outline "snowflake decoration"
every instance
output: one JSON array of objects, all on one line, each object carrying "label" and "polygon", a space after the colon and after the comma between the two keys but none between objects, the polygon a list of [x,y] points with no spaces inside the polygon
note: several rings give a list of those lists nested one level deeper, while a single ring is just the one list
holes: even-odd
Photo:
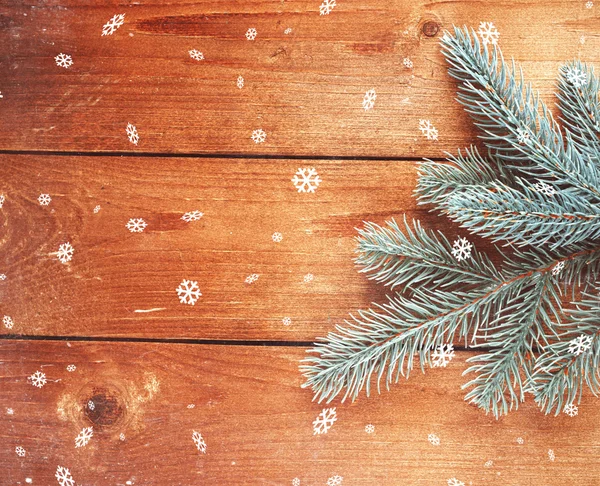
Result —
[{"label": "snowflake decoration", "polygon": [[60,262],[64,264],[72,260],[74,249],[72,245],[68,242],[60,245],[58,250],[56,254]]},{"label": "snowflake decoration", "polygon": [[488,460],[488,462],[487,460],[485,464],[484,462],[484,467],[488,468],[493,466],[493,462],[492,460]]},{"label": "snowflake decoration", "polygon": [[563,269],[565,265],[564,261],[561,261],[557,263],[552,270],[552,275],[556,276],[556,275],[560,274]]},{"label": "snowflake decoration", "polygon": [[307,274],[303,277],[303,282],[305,283],[309,283],[313,281],[314,279],[314,278],[313,274],[309,274],[311,273]]},{"label": "snowflake decoration", "polygon": [[125,17],[125,14],[117,14],[112,17],[103,27],[102,32],[102,36],[112,35],[119,27],[123,25]]},{"label": "snowflake decoration", "polygon": [[438,347],[432,354],[432,367],[436,368],[439,367],[446,367],[448,363],[452,360],[455,354],[453,348],[453,344],[443,344]]},{"label": "snowflake decoration", "polygon": [[365,427],[365,431],[367,434],[371,434],[374,433],[375,429],[375,426],[371,424],[367,424]]},{"label": "snowflake decoration", "polygon": [[251,138],[256,144],[263,143],[265,142],[267,134],[266,133],[263,129],[257,129],[252,132]]},{"label": "snowflake decoration", "polygon": [[425,136],[427,140],[431,140],[438,141],[438,130],[433,126],[429,120],[420,119],[419,124],[419,128],[424,136]]},{"label": "snowflake decoration", "polygon": [[577,406],[573,404],[568,404],[562,411],[570,417],[575,417],[577,414],[578,416],[578,408]]},{"label": "snowflake decoration", "polygon": [[245,280],[245,283],[249,284],[253,284],[255,282],[259,279],[259,274],[252,274],[248,276],[247,276]]},{"label": "snowflake decoration", "polygon": [[496,45],[498,41],[499,37],[499,33],[496,28],[492,22],[481,22],[479,26],[478,34],[480,35],[483,43],[485,45],[489,44]]},{"label": "snowflake decoration", "polygon": [[147,224],[144,219],[140,218],[131,218],[126,225],[126,227],[130,232],[135,233],[140,233],[144,231],[144,230],[147,226]]},{"label": "snowflake decoration", "polygon": [[186,222],[199,221],[197,220],[201,219],[204,214],[201,212],[197,210],[193,211],[187,212],[180,218]]},{"label": "snowflake decoration", "polygon": [[291,33],[292,32],[292,28],[287,28],[284,30],[284,34],[287,35]]},{"label": "snowflake decoration", "polygon": [[299,478],[295,477],[297,478],[292,479],[292,486],[300,486],[301,482]]},{"label": "snowflake decoration", "polygon": [[101,207],[102,206],[98,205],[94,207],[93,212],[96,214],[100,211]]},{"label": "snowflake decoration", "polygon": [[575,88],[580,88],[586,85],[588,82],[586,73],[576,67],[568,67],[566,73],[566,77],[567,81],[571,83]]},{"label": "snowflake decoration", "polygon": [[528,131],[521,128],[517,128],[517,139],[520,145],[528,145],[531,141],[530,137],[530,133]]},{"label": "snowflake decoration", "polygon": [[2,208],[5,201],[5,196],[2,194],[0,194],[0,208]]},{"label": "snowflake decoration", "polygon": [[8,408],[7,407],[6,412],[8,415],[12,415],[14,414],[14,410],[12,408]]},{"label": "snowflake decoration", "polygon": [[431,444],[435,446],[439,446],[441,442],[439,437],[435,434],[432,433],[428,435],[428,440]]},{"label": "snowflake decoration", "polygon": [[50,195],[46,194],[40,194],[38,198],[39,205],[46,206],[50,205],[51,199]]},{"label": "snowflake decoration", "polygon": [[338,475],[335,475],[327,479],[327,486],[341,486],[343,483],[343,477]]},{"label": "snowflake decoration", "polygon": [[376,94],[375,89],[369,89],[365,94],[362,103],[362,105],[365,111],[366,111],[370,110],[374,108],[375,101],[377,97]]},{"label": "snowflake decoration", "polygon": [[412,69],[414,65],[413,64],[412,60],[409,58],[407,57],[403,59],[403,65],[407,68]]},{"label": "snowflake decoration", "polygon": [[592,336],[582,334],[578,337],[574,339],[569,342],[568,352],[578,356],[590,350],[592,345]]},{"label": "snowflake decoration", "polygon": [[548,457],[551,462],[554,462],[556,457],[554,451],[551,449],[549,449],[548,452]]},{"label": "snowflake decoration", "polygon": [[10,316],[5,315],[4,317],[3,315],[3,321],[2,319],[4,326],[8,329],[12,329],[14,325],[14,322]]},{"label": "snowflake decoration", "polygon": [[93,436],[93,427],[86,427],[88,428],[83,428],[79,434],[75,439],[75,447],[77,448],[86,446],[89,442],[90,440]]},{"label": "snowflake decoration", "polygon": [[255,39],[257,35],[257,30],[254,28],[249,28],[246,33],[245,36],[247,39],[247,40],[251,41],[255,40]]},{"label": "snowflake decoration", "polygon": [[194,305],[202,294],[201,293],[197,281],[193,281],[184,279],[176,289],[179,299],[182,304]]},{"label": "snowflake decoration", "polygon": [[592,1],[587,1],[585,5],[585,6],[587,9],[591,9],[593,6],[594,5]]},{"label": "snowflake decoration", "polygon": [[67,366],[66,369],[69,372],[74,372],[76,370],[76,366],[73,364],[71,364]]},{"label": "snowflake decoration", "polygon": [[329,408],[327,409],[323,409],[317,418],[313,421],[313,425],[314,435],[327,433],[337,419],[336,408]]},{"label": "snowflake decoration", "polygon": [[75,486],[75,482],[68,468],[65,468],[61,466],[58,466],[56,471],[55,476],[60,486]]},{"label": "snowflake decoration", "polygon": [[192,438],[194,443],[199,451],[205,454],[206,454],[207,445],[206,445],[205,441],[202,436],[199,432],[193,431]]},{"label": "snowflake decoration", "polygon": [[336,5],[336,0],[323,0],[323,1],[319,8],[320,12],[320,15],[328,15],[333,9]]},{"label": "snowflake decoration", "polygon": [[69,68],[73,63],[72,58],[71,56],[66,54],[61,53],[54,58],[57,66],[65,68]]},{"label": "snowflake decoration", "polygon": [[460,481],[459,480],[455,478],[452,478],[447,480],[447,485],[450,486],[465,486],[464,482]]},{"label": "snowflake decoration", "polygon": [[0,274],[0,281],[2,281],[6,280],[7,277],[6,274]]},{"label": "snowflake decoration", "polygon": [[463,237],[459,237],[456,241],[454,241],[452,250],[452,254],[458,262],[465,260],[471,257],[472,245],[467,239]]},{"label": "snowflake decoration", "polygon": [[516,440],[517,443],[521,445],[525,444],[524,443],[524,439],[522,437],[518,437]]},{"label": "snowflake decoration", "polygon": [[120,441],[125,441],[126,438],[124,433],[120,433],[119,438]]},{"label": "snowflake decoration", "polygon": [[278,232],[274,232],[272,235],[272,240],[277,243],[281,242],[283,238],[283,236],[282,234]]},{"label": "snowflake decoration", "polygon": [[193,49],[189,51],[189,54],[191,58],[197,61],[201,61],[205,59],[203,53],[195,49]]},{"label": "snowflake decoration", "polygon": [[4,98],[3,97],[2,93],[1,92],[0,90],[0,99]]},{"label": "snowflake decoration", "polygon": [[24,457],[26,454],[26,452],[24,448],[20,446],[17,446],[15,449],[16,454],[20,457]]},{"label": "snowflake decoration", "polygon": [[130,142],[137,146],[139,141],[139,135],[137,130],[135,126],[130,123],[129,122],[126,128],[126,133]]},{"label": "snowflake decoration", "polygon": [[299,193],[314,193],[318,187],[321,182],[321,180],[315,168],[299,168],[294,176],[291,180],[294,185],[297,189]]},{"label": "snowflake decoration", "polygon": [[95,409],[95,405],[93,401],[91,400],[89,400],[87,404],[88,409],[92,411],[96,410]]},{"label": "snowflake decoration", "polygon": [[192,409],[195,408],[195,404],[191,403],[193,404],[188,404],[187,407],[188,409]]},{"label": "snowflake decoration", "polygon": [[47,383],[46,374],[40,371],[37,371],[29,377],[28,378],[32,385],[36,387],[41,388]]},{"label": "snowflake decoration", "polygon": [[237,79],[236,84],[239,89],[242,89],[244,86],[244,79],[240,74]]},{"label": "snowflake decoration", "polygon": [[292,321],[290,317],[284,317],[282,320],[282,324],[286,326],[287,326],[291,325]]},{"label": "snowflake decoration", "polygon": [[535,190],[544,195],[548,196],[552,196],[557,193],[556,192],[555,188],[552,186],[548,184],[541,181],[538,181],[534,186]]}]

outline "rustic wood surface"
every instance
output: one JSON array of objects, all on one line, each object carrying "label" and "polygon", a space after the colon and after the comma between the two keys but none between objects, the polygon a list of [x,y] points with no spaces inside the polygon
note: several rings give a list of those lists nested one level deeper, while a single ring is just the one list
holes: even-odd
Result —
[{"label": "rustic wood surface", "polygon": [[[28,476],[37,485],[52,485],[57,465],[69,468],[77,484],[96,485],[289,484],[297,476],[303,485],[323,484],[335,474],[344,478],[344,484],[384,484],[443,485],[451,477],[473,485],[535,485],[596,484],[600,458],[599,407],[587,397],[577,417],[545,417],[530,403],[498,422],[464,403],[461,388],[465,352],[446,368],[415,375],[382,395],[337,406],[337,420],[327,434],[313,435],[312,423],[324,406],[311,402],[311,392],[299,388],[302,381],[297,369],[304,350],[287,347],[209,346],[165,344],[56,342],[4,342],[0,381],[0,462],[3,472],[2,484],[23,484]],[[75,449],[75,436],[91,425],[94,435],[86,446]],[[49,380],[43,388],[33,387],[26,378],[41,369]],[[206,455],[199,452],[192,441],[193,430],[201,433],[207,445]],[[427,440],[430,433],[441,439],[437,447]],[[23,447],[27,453],[22,459],[15,454],[15,447]],[[367,424],[376,426],[373,435],[364,432]],[[548,449],[555,453],[555,461],[549,461]],[[71,363],[77,367],[72,373],[65,369]]]}]

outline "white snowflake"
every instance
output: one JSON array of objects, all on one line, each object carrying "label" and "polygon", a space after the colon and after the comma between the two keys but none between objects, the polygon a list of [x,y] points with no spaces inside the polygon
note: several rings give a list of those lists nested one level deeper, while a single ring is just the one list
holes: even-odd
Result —
[{"label": "white snowflake", "polygon": [[407,68],[412,69],[413,67],[413,63],[411,59],[407,57],[403,59],[403,65]]},{"label": "white snowflake", "polygon": [[249,284],[253,284],[255,282],[259,279],[259,274],[252,274],[248,276],[247,276],[245,280],[245,283]]},{"label": "white snowflake", "polygon": [[94,213],[98,213],[100,211],[101,207],[102,206],[98,205],[94,207],[93,211]]},{"label": "white snowflake", "polygon": [[484,45],[490,44],[495,45],[497,44],[499,37],[499,33],[496,28],[492,22],[481,22],[479,26],[478,34],[479,34]]},{"label": "white snowflake", "polygon": [[130,123],[129,122],[126,128],[126,133],[130,142],[137,146],[139,141],[139,135],[137,130],[135,126]]},{"label": "white snowflake", "polygon": [[366,111],[370,110],[374,108],[375,101],[377,97],[375,89],[369,89],[365,94],[362,103],[362,105],[365,111]]},{"label": "white snowflake", "polygon": [[568,404],[562,411],[570,417],[573,417],[577,415],[578,415],[578,408],[577,406],[573,404]]},{"label": "white snowflake", "polygon": [[2,281],[6,280],[7,277],[6,274],[0,274],[0,281]]},{"label": "white snowflake", "polygon": [[255,39],[257,35],[257,30],[254,28],[249,28],[246,33],[245,35],[247,39],[247,40],[251,41],[255,40]]},{"label": "white snowflake", "polygon": [[251,138],[256,144],[263,143],[265,142],[267,134],[266,133],[263,129],[257,129],[252,132]]},{"label": "white snowflake", "polygon": [[291,33],[292,32],[292,28],[287,28],[284,30],[284,34],[287,35]]},{"label": "white snowflake", "polygon": [[72,260],[74,249],[72,245],[68,242],[67,242],[60,245],[58,250],[56,254],[60,262],[64,264]]},{"label": "white snowflake", "polygon": [[522,437],[518,437],[516,440],[517,443],[521,445],[525,444],[524,443],[524,439]]},{"label": "white snowflake", "polygon": [[321,4],[319,9],[320,11],[320,15],[327,15],[333,10],[336,5],[336,0],[323,0],[322,4]]},{"label": "white snowflake", "polygon": [[195,408],[195,404],[191,403],[193,404],[188,404],[187,407],[188,409],[192,409]]},{"label": "white snowflake", "polygon": [[292,321],[290,317],[284,317],[282,320],[283,325],[287,326],[291,325]]},{"label": "white snowflake", "polygon": [[435,446],[439,446],[441,442],[439,437],[435,434],[432,433],[428,435],[428,440],[431,444]]},{"label": "white snowflake", "polygon": [[10,316],[5,315],[4,317],[3,315],[3,322],[4,326],[8,329],[12,329],[14,325],[14,322]]},{"label": "white snowflake", "polygon": [[74,372],[76,370],[76,366],[73,364],[71,364],[67,366],[66,369],[69,372]]},{"label": "white snowflake", "polygon": [[63,466],[58,466],[56,471],[55,476],[60,486],[75,486],[75,482],[68,468],[62,467]]},{"label": "white snowflake", "polygon": [[32,385],[36,387],[41,388],[47,383],[46,374],[40,371],[37,371],[29,377],[28,378]]},{"label": "white snowflake", "polygon": [[15,449],[16,454],[20,457],[24,457],[26,454],[26,452],[24,448],[20,446],[17,446]]},{"label": "white snowflake", "polygon": [[12,415],[14,414],[14,410],[12,408],[8,408],[7,407],[6,412],[8,415]]},{"label": "white snowflake", "polygon": [[556,194],[556,191],[554,187],[548,184],[541,181],[538,181],[534,186],[534,187],[538,192],[547,196],[552,196]]},{"label": "white snowflake", "polygon": [[313,274],[309,274],[311,273],[304,275],[303,280],[304,283],[309,283],[313,281],[314,279],[314,278]]},{"label": "white snowflake", "polygon": [[585,5],[585,6],[587,9],[591,9],[593,6],[594,5],[592,1],[587,1]]},{"label": "white snowflake", "polygon": [[144,219],[140,218],[130,218],[127,224],[126,223],[126,227],[130,232],[135,233],[140,233],[144,231],[144,230],[147,226],[147,224]]},{"label": "white snowflake", "polygon": [[294,185],[297,189],[299,193],[314,193],[318,187],[321,182],[321,180],[315,168],[299,168],[294,176],[291,180]]},{"label": "white snowflake", "polygon": [[549,449],[548,452],[548,457],[551,462],[554,462],[556,457],[554,451],[551,449]]},{"label": "white snowflake", "polygon": [[565,264],[564,261],[560,261],[553,267],[552,271],[552,275],[556,276],[557,275],[561,273],[564,268]]},{"label": "white snowflake", "polygon": [[103,27],[102,32],[102,36],[112,35],[119,27],[123,25],[125,17],[125,14],[115,14]]},{"label": "white snowflake", "polygon": [[335,475],[327,479],[327,486],[341,486],[343,483],[343,477],[338,475]]},{"label": "white snowflake", "polygon": [[75,447],[77,448],[86,446],[89,442],[90,440],[93,436],[93,427],[86,427],[88,428],[83,428],[79,434],[75,439]]},{"label": "white snowflake", "polygon": [[568,352],[578,356],[590,350],[592,345],[593,339],[592,341],[592,336],[582,334],[579,337],[575,338],[569,342]]},{"label": "white snowflake", "polygon": [[580,88],[586,85],[588,82],[586,73],[580,69],[576,67],[568,67],[566,73],[566,77],[568,82],[572,84],[576,88]]},{"label": "white snowflake", "polygon": [[452,478],[447,480],[447,485],[450,486],[465,486],[464,482],[460,481],[459,480],[455,478]]},{"label": "white snowflake", "polygon": [[69,68],[73,63],[72,58],[71,56],[66,54],[61,53],[54,58],[57,65],[57,66],[65,68]]},{"label": "white snowflake", "polygon": [[301,482],[299,478],[295,477],[297,478],[292,479],[292,486],[300,486]]},{"label": "white snowflake", "polygon": [[193,49],[189,51],[189,54],[191,58],[197,61],[201,61],[205,59],[203,53],[195,49]]},{"label": "white snowflake", "polygon": [[530,133],[526,130],[521,128],[517,128],[517,139],[520,145],[528,145],[531,141],[530,137]]},{"label": "white snowflake", "polygon": [[493,466],[493,461],[491,460],[489,460],[484,463],[484,467],[488,468]]},{"label": "white snowflake", "polygon": [[96,410],[95,409],[95,405],[93,401],[91,400],[89,400],[87,404],[88,409],[92,411]]},{"label": "white snowflake", "polygon": [[419,124],[419,128],[424,136],[425,136],[427,140],[431,140],[438,141],[438,130],[433,126],[429,120],[420,119]]},{"label": "white snowflake", "polygon": [[180,284],[176,290],[180,301],[183,304],[194,305],[202,294],[201,293],[197,281],[193,281],[184,279]]},{"label": "white snowflake", "polygon": [[238,76],[236,84],[239,89],[242,89],[244,86],[244,79],[241,75],[239,76]]},{"label": "white snowflake", "polygon": [[203,213],[197,210],[194,211],[186,212],[182,217],[181,219],[188,223],[193,221],[197,221],[202,218],[203,214]]},{"label": "white snowflake", "polygon": [[205,441],[200,433],[196,431],[193,431],[192,438],[194,443],[199,451],[205,454],[206,454],[207,445],[206,445]]},{"label": "white snowflake", "polygon": [[375,429],[375,426],[371,424],[367,424],[365,427],[365,431],[367,434],[371,434],[374,433]]},{"label": "white snowflake", "polygon": [[51,199],[50,195],[46,194],[40,194],[38,198],[38,201],[40,205],[45,206],[49,205],[51,201]]},{"label": "white snowflake", "polygon": [[2,194],[0,194],[0,208],[2,208],[5,201],[5,196]]},{"label": "white snowflake", "polygon": [[0,99],[4,98],[3,97],[2,93],[1,92],[0,90]]},{"label": "white snowflake", "polygon": [[327,433],[337,419],[336,408],[323,409],[323,410],[313,422],[314,435]]},{"label": "white snowflake", "polygon": [[119,438],[120,441],[125,441],[126,437],[124,433],[120,433]]},{"label": "white snowflake", "polygon": [[272,235],[272,240],[277,243],[281,242],[283,238],[283,236],[282,234],[278,232],[274,232]]},{"label": "white snowflake", "polygon": [[448,363],[452,360],[455,354],[453,348],[453,344],[443,344],[438,347],[432,354],[432,365],[434,368],[439,367],[446,367]]},{"label": "white snowflake", "polygon": [[452,250],[452,254],[459,262],[467,259],[471,257],[472,245],[467,239],[463,237],[459,237],[456,241],[454,241]]}]

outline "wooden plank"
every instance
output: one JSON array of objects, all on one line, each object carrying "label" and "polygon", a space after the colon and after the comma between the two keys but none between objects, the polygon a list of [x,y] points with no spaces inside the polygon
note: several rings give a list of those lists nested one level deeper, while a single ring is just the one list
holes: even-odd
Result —
[{"label": "wooden plank", "polygon": [[[0,107],[0,149],[275,154],[291,154],[434,157],[474,142],[470,123],[454,100],[455,84],[448,78],[438,43],[441,32],[454,24],[478,26],[481,21],[493,21],[500,33],[500,43],[507,57],[521,61],[526,75],[550,102],[558,65],[575,56],[594,63],[600,61],[598,8],[585,9],[585,2],[524,0],[439,2],[426,0],[367,0],[341,1],[329,15],[319,15],[319,0],[240,2],[202,1],[169,3],[142,1],[126,6],[102,6],[72,1],[27,5],[9,2],[0,17],[0,43],[6,47],[0,55]],[[430,119],[441,134],[437,144],[424,139],[418,129],[419,119]],[[124,25],[111,36],[101,36],[103,25],[115,14],[126,13]],[[370,88],[378,93],[374,109],[366,112],[362,106],[363,97]],[[128,141],[124,131],[128,122],[136,126],[141,140],[136,147]],[[72,55],[73,65],[67,69],[57,67],[53,58],[60,53]],[[250,134],[258,128],[266,130],[266,143],[254,144]],[[205,61],[195,61],[188,56],[190,48],[204,52]],[[250,28],[257,28],[257,39],[248,42],[244,33]],[[402,65],[405,56],[414,62],[413,70]],[[246,81],[242,90],[235,86],[239,75]]]},{"label": "wooden plank", "polygon": [[[296,367],[304,349],[294,348],[122,343],[14,342],[0,341],[0,443],[0,464],[4,484],[24,484],[27,477],[39,485],[53,485],[57,465],[69,468],[77,484],[159,485],[218,484],[289,484],[297,476],[305,484],[323,484],[335,474],[344,477],[344,484],[382,484],[441,485],[454,477],[468,484],[596,485],[600,458],[598,424],[600,409],[593,397],[585,396],[577,417],[545,417],[529,402],[499,422],[465,403],[460,388],[466,353],[459,353],[447,369],[418,374],[379,397],[362,398],[353,404],[336,404],[337,420],[327,434],[314,435],[312,424],[324,406],[311,402],[311,391],[300,389],[302,379]],[[86,446],[75,449],[75,436],[91,425],[94,435]],[[38,370],[46,374],[47,384],[38,389],[26,379]],[[193,431],[200,432],[207,446],[206,454],[199,453],[192,440]],[[442,441],[438,447],[428,443],[428,434],[435,434]],[[22,459],[15,454],[15,447],[23,447],[27,453]],[[373,435],[364,432],[367,424],[376,426]],[[555,462],[548,459],[548,449],[555,451]],[[75,372],[67,372],[67,365],[76,365]]]},{"label": "wooden plank", "polygon": [[[102,336],[255,340],[310,340],[329,331],[352,312],[384,298],[384,290],[357,273],[354,265],[356,228],[366,221],[402,220],[403,213],[444,229],[450,238],[466,233],[418,207],[412,195],[416,172],[414,162],[303,160],[237,160],[136,157],[43,157],[8,155],[0,157],[0,192],[6,199],[0,214],[0,253],[5,280],[0,281],[1,313],[11,316],[15,324],[10,331],[2,326],[0,332],[33,335]],[[322,181],[314,193],[299,193],[291,180],[298,168],[314,167]],[[176,290],[183,279],[197,281],[202,295],[194,306],[179,303]],[[74,247],[73,260],[62,265],[55,254],[65,241]],[[125,228],[130,218],[142,218],[149,224],[143,233],[131,233]],[[186,223],[181,215],[194,209],[205,213],[199,221]],[[53,199],[47,207],[39,205],[38,195],[47,193]],[[255,273],[261,277],[250,285],[244,279]],[[277,244],[271,238],[278,231],[284,238]],[[281,321],[288,316],[293,323],[287,327]],[[313,281],[303,281],[310,273]]]}]

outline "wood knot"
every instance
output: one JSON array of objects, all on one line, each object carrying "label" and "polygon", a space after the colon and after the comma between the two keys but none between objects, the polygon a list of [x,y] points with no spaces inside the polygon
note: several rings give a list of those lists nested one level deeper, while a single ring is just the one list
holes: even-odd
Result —
[{"label": "wood knot", "polygon": [[113,426],[122,419],[125,413],[125,409],[119,397],[120,394],[115,390],[104,388],[94,388],[92,392],[88,394],[83,405],[84,412],[89,421],[96,427],[101,428],[105,428]]},{"label": "wood knot", "polygon": [[440,25],[435,21],[431,20],[429,21],[428,21],[423,24],[421,29],[424,35],[428,37],[434,37],[439,32],[440,28]]}]

